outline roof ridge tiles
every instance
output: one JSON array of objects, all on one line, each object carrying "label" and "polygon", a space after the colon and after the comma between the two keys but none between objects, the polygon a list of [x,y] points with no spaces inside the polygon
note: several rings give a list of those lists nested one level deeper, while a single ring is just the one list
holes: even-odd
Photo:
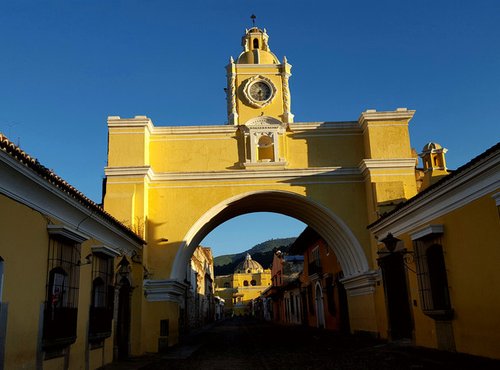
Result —
[{"label": "roof ridge tiles", "polygon": [[146,243],[143,239],[132,230],[103,209],[101,206],[86,196],[80,191],[58,175],[52,170],[40,163],[37,158],[31,156],[8,139],[4,134],[0,133],[0,149],[21,164],[29,168],[46,181],[71,197],[88,209],[99,214],[106,220],[110,222],[119,228],[136,241],[142,244]]}]

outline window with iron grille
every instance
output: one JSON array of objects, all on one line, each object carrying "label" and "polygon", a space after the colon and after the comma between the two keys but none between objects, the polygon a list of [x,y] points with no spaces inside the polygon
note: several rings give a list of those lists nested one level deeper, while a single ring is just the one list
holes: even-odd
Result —
[{"label": "window with iron grille", "polygon": [[452,312],[451,303],[449,295],[448,283],[445,263],[443,249],[440,238],[435,236],[419,239],[414,241],[416,265],[420,299],[423,312],[427,315],[436,318],[442,319],[451,318]]},{"label": "window with iron grille", "polygon": [[113,312],[114,289],[113,282],[113,276],[114,258],[103,253],[94,253],[92,260],[92,290],[91,305],[89,315],[89,342],[99,342],[111,335]]},{"label": "window with iron grille", "polygon": [[309,257],[308,270],[308,275],[310,276],[316,274],[320,274],[321,272],[321,264],[320,253],[320,249],[319,245],[312,249]]},{"label": "window with iron grille", "polygon": [[46,352],[51,352],[55,349],[65,347],[75,342],[76,337],[78,301],[79,277],[80,244],[69,239],[62,237],[53,236],[49,240],[48,270],[46,290],[46,300],[44,310],[43,335],[43,347]]}]

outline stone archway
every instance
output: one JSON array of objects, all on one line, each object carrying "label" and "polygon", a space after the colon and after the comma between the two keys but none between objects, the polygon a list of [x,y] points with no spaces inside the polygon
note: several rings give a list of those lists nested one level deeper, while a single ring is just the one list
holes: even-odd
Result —
[{"label": "stone archway", "polygon": [[219,225],[230,219],[243,214],[255,212],[275,212],[298,219],[315,229],[325,240],[336,255],[343,270],[345,276],[343,280],[347,290],[356,295],[359,288],[365,289],[367,285],[373,285],[373,272],[369,271],[368,261],[364,251],[357,239],[344,222],[330,210],[308,197],[285,191],[270,190],[250,192],[238,195],[219,203],[207,211],[190,229],[185,236],[181,246],[176,254],[171,273],[171,279],[175,281],[182,281],[185,275],[188,262],[195,249],[208,234]]}]

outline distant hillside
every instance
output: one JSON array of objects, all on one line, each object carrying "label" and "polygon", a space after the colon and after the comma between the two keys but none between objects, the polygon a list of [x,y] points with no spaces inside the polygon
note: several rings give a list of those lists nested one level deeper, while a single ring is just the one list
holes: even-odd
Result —
[{"label": "distant hillside", "polygon": [[220,256],[214,258],[214,272],[216,276],[231,274],[233,273],[236,267],[245,257],[247,253],[250,253],[253,259],[260,263],[265,268],[269,268],[272,263],[273,257],[273,249],[279,249],[284,252],[287,251],[290,245],[295,241],[296,237],[292,237],[290,238],[286,238],[272,239],[256,245],[248,250],[240,253]]}]

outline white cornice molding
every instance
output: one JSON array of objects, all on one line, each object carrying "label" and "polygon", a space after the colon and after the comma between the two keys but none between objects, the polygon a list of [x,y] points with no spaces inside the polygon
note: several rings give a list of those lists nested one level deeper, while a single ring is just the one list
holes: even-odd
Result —
[{"label": "white cornice molding", "polygon": [[500,187],[500,150],[489,157],[458,174],[454,177],[442,183],[437,187],[422,195],[413,200],[409,200],[407,204],[397,211],[385,217],[369,229],[378,237],[383,237],[389,232],[396,236],[419,228],[423,225],[430,224],[436,218],[453,211],[485,195],[496,192]]},{"label": "white cornice molding", "polygon": [[[238,125],[208,125],[186,126],[155,126],[150,119],[145,116],[136,116],[142,118],[121,118],[117,116],[110,116],[108,119],[108,126],[115,128],[147,127],[151,134],[156,135],[170,135],[201,134],[234,134],[238,128]],[[317,122],[295,122],[288,125],[291,132],[318,130],[322,131],[327,130],[352,130],[358,134],[362,134],[362,129],[358,121],[343,121],[337,122],[323,121]]]},{"label": "white cornice molding", "polygon": [[385,121],[408,121],[412,119],[415,113],[415,110],[409,110],[405,108],[399,108],[394,111],[388,111],[378,112],[374,110],[369,110],[362,112],[358,120],[360,126],[364,129],[370,122]]},{"label": "white cornice molding", "polygon": [[493,193],[492,197],[495,201],[496,206],[499,207],[500,205],[500,192],[498,192],[494,194]]},{"label": "white cornice molding", "polygon": [[349,296],[356,296],[373,294],[375,291],[376,282],[380,280],[380,273],[376,270],[372,270],[356,275],[352,275],[342,279],[340,281],[344,286]]},{"label": "white cornice molding", "polygon": [[435,224],[433,225],[428,225],[425,227],[412,233],[410,233],[410,236],[412,241],[417,240],[430,235],[439,234],[443,234],[444,232],[444,226]]},{"label": "white cornice molding", "polygon": [[90,238],[88,236],[76,230],[65,225],[47,225],[47,230],[50,235],[55,235],[63,237],[72,241],[80,244],[84,242]]},{"label": "white cornice molding", "polygon": [[295,122],[289,124],[289,128],[291,132],[307,131],[314,130],[318,130],[322,131],[327,130],[351,130],[355,131],[360,134],[362,133],[361,127],[357,121],[347,121],[343,122]]},{"label": "white cornice molding", "polygon": [[416,160],[413,158],[395,158],[393,159],[364,159],[359,163],[358,167],[362,173],[370,172],[372,170],[392,170],[397,169],[414,170],[416,166]]},{"label": "white cornice molding", "polygon": [[283,171],[289,162],[283,161],[279,161],[277,162],[244,162],[243,165],[245,169],[254,170],[263,170],[267,171],[271,168],[279,168]]},{"label": "white cornice molding", "polygon": [[135,177],[147,177],[150,181],[154,177],[154,173],[151,166],[131,166],[129,167],[105,167],[104,172],[105,172],[105,176],[110,177],[116,176]]},{"label": "white cornice molding", "polygon": [[[202,181],[225,180],[250,180],[268,178],[266,179],[301,178],[314,176],[327,177],[361,176],[361,174],[358,168],[352,167],[321,167],[323,168],[272,170],[259,171],[253,170],[234,170],[206,172],[171,172],[155,173],[152,169],[147,173],[152,182],[171,181]],[[104,170],[107,177],[136,177],[144,176],[144,172],[142,167],[137,167],[138,171],[134,173],[134,168],[128,167],[109,167]]]},{"label": "white cornice molding", "polygon": [[89,210],[77,200],[70,196],[23,164],[14,159],[7,153],[0,151],[0,193],[43,214],[53,218],[63,225],[121,251],[126,254],[130,254],[134,251],[138,251],[143,247],[122,230],[94,211]]},{"label": "white cornice molding", "polygon": [[237,125],[229,125],[217,125],[195,126],[155,126],[153,129],[153,135],[175,135],[198,134],[235,134],[238,127]]},{"label": "white cornice molding", "polygon": [[120,256],[120,253],[117,251],[111,248],[104,245],[98,245],[96,246],[92,246],[91,249],[92,253],[101,253],[113,258]]},{"label": "white cornice molding", "polygon": [[169,302],[182,303],[185,293],[188,287],[188,285],[173,279],[168,279],[164,280],[144,280],[143,286],[144,288],[144,294],[148,302],[153,302],[164,301]]},{"label": "white cornice molding", "polygon": [[282,122],[273,117],[267,116],[260,116],[249,119],[245,123],[239,125],[240,129],[254,129],[258,130],[260,129],[265,130],[269,130],[267,129],[278,131],[276,130],[281,129],[287,126],[287,123]]},{"label": "white cornice molding", "polygon": [[109,116],[107,122],[109,128],[132,128],[130,127],[138,128],[136,127],[146,128],[150,133],[154,130],[154,126],[152,122],[151,119],[146,116],[136,116],[133,118],[122,118],[118,116]]},{"label": "white cornice molding", "polygon": [[[199,134],[203,135],[210,134],[235,134],[240,125],[209,125],[187,126],[154,126],[149,119],[150,124],[148,127],[152,135],[190,135]],[[290,132],[315,131],[320,134],[326,131],[351,131],[355,134],[362,134],[362,129],[357,121],[348,121],[344,122],[298,122],[288,124]],[[111,117],[109,118],[113,118],[109,127],[118,127],[122,128],[139,127],[144,126],[144,122],[133,119],[122,119]]]}]

